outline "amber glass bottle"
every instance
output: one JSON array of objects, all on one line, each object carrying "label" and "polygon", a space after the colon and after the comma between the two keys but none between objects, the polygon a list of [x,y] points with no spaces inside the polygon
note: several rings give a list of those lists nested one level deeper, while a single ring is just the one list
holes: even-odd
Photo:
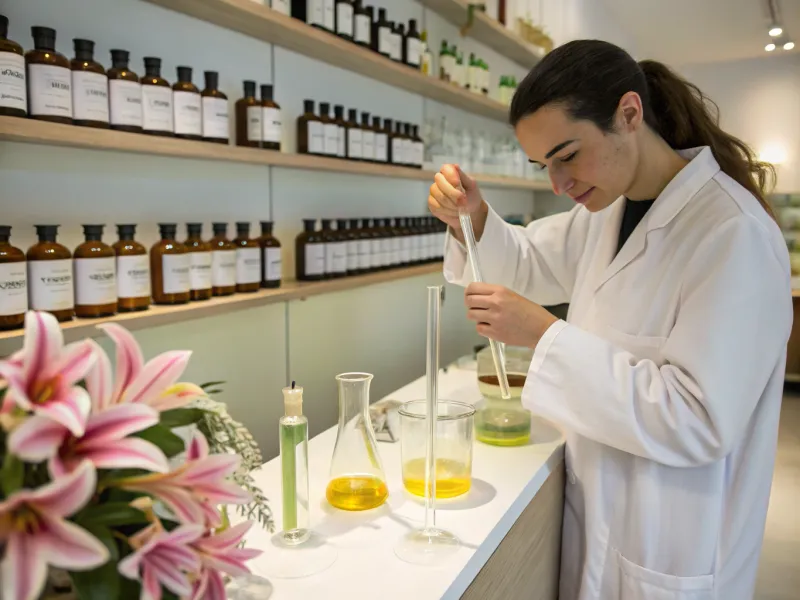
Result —
[{"label": "amber glass bottle", "polygon": [[27,99],[24,52],[21,46],[17,43],[8,39],[8,18],[0,14],[0,90],[0,115],[25,117],[27,113]]},{"label": "amber glass bottle", "polygon": [[262,127],[262,143],[261,147],[265,149],[280,151],[282,138],[282,126],[281,107],[273,100],[273,86],[265,84],[261,85]]},{"label": "amber glass bottle", "polygon": [[227,96],[218,90],[218,73],[214,71],[205,71],[205,88],[202,93],[202,137],[206,141],[228,145],[229,139],[229,113]]},{"label": "amber glass bottle", "polygon": [[73,255],[75,286],[75,313],[78,318],[94,318],[113,315],[117,312],[117,294],[115,253],[112,247],[102,242],[104,225],[83,225],[85,241],[76,248]]},{"label": "amber glass bottle", "polygon": [[370,238],[367,231],[368,223],[368,219],[355,219],[351,221],[351,229],[356,235],[358,246],[358,269],[357,274],[366,274],[371,270],[370,249]]},{"label": "amber glass bottle", "polygon": [[150,257],[152,281],[152,293],[154,304],[181,304],[188,303],[190,299],[190,276],[189,255],[185,246],[176,241],[177,224],[173,223],[160,223],[159,227],[161,239],[152,246],[150,253]]},{"label": "amber glass bottle", "polygon": [[111,49],[112,68],[107,71],[109,90],[110,124],[112,129],[130,132],[142,132],[142,88],[138,75],[129,69],[129,54],[127,50]]},{"label": "amber glass bottle", "polygon": [[151,293],[151,286],[150,265],[146,248],[135,240],[136,224],[119,224],[117,228],[119,239],[113,246],[116,256],[116,261],[118,312],[129,312],[145,310],[150,307]]},{"label": "amber glass bottle", "polygon": [[357,228],[357,220],[350,220],[349,222],[345,219],[339,219],[337,222],[337,230],[341,232],[346,245],[346,274],[350,276],[359,274],[358,261],[358,246],[357,235],[354,230]]},{"label": "amber glass bottle", "polygon": [[236,247],[227,237],[227,223],[212,223],[214,237],[209,241],[212,251],[212,292],[214,296],[225,296],[234,294],[236,290],[236,274],[237,266]]},{"label": "amber glass bottle", "polygon": [[256,82],[247,80],[249,81],[244,81],[244,96],[235,103],[236,133],[236,145],[246,147],[254,147],[256,148],[261,146],[262,127],[262,108],[261,103],[255,98],[256,90]]},{"label": "amber glass bottle", "polygon": [[346,125],[347,123],[344,118],[344,105],[334,105],[334,121],[337,127],[338,133],[337,157],[342,158],[346,158],[347,154],[346,143]]},{"label": "amber glass bottle", "polygon": [[387,138],[386,133],[382,130],[381,123],[381,118],[377,116],[373,116],[372,123],[372,128],[375,133],[375,161],[381,163],[388,163]]},{"label": "amber glass bottle", "polygon": [[147,134],[172,137],[174,133],[174,122],[172,94],[172,90],[169,84],[161,75],[161,59],[156,57],[144,57],[144,63],[146,72],[141,81],[142,87],[143,132]]},{"label": "amber glass bottle", "polygon": [[56,32],[52,28],[33,26],[32,31],[35,49],[27,52],[25,56],[27,71],[28,95],[28,114],[31,118],[67,124],[72,124],[72,103],[70,63],[66,57],[55,51]]},{"label": "amber glass bottle", "polygon": [[109,128],[109,112],[108,79],[104,68],[94,60],[94,41],[82,39],[74,39],[75,58],[71,62],[72,79],[73,121],[75,125],[102,128]]},{"label": "amber glass bottle", "polygon": [[332,157],[337,156],[338,148],[338,127],[333,117],[330,116],[330,103],[324,102],[320,103],[319,117],[323,126],[323,134],[324,138],[323,145],[323,151],[324,155]]},{"label": "amber glass bottle", "polygon": [[392,119],[383,119],[383,125],[382,132],[385,136],[387,148],[386,155],[387,161],[386,159],[387,164],[397,164],[393,155],[394,145],[394,134],[392,130],[393,124]]},{"label": "amber glass bottle", "polygon": [[178,80],[172,87],[173,92],[174,124],[175,136],[180,138],[198,140],[202,139],[202,114],[201,96],[198,89],[192,82],[192,67],[178,66],[177,71]]},{"label": "amber glass bottle", "polygon": [[364,230],[369,240],[369,256],[370,272],[378,271],[383,269],[384,265],[383,255],[381,249],[381,241],[382,235],[380,231],[379,223],[379,219],[364,219]]},{"label": "amber glass bottle", "polygon": [[258,240],[250,237],[250,222],[236,222],[237,236],[233,241],[236,248],[236,291],[240,293],[250,293],[259,290],[261,279],[261,248]]},{"label": "amber glass bottle", "polygon": [[320,232],[315,231],[316,219],[303,219],[304,231],[299,234],[295,241],[295,251],[296,279],[302,281],[322,280],[325,275],[325,243]]},{"label": "amber glass bottle", "polygon": [[351,160],[360,161],[363,159],[363,132],[357,121],[357,109],[349,109],[348,114],[348,119],[345,123],[345,135],[347,158]]},{"label": "amber glass bottle", "polygon": [[212,298],[211,267],[212,269],[211,244],[202,240],[202,223],[187,223],[187,238],[184,244],[189,254],[190,272],[190,298],[194,301],[206,300]]},{"label": "amber glass bottle", "polygon": [[261,288],[277,288],[281,286],[282,268],[281,243],[273,236],[273,222],[269,221],[261,221],[261,235],[258,240],[261,251],[262,266],[261,283]]},{"label": "amber glass bottle", "polygon": [[322,120],[314,114],[314,100],[304,100],[304,113],[297,119],[297,149],[298,153],[319,155],[324,155],[325,143],[324,129]]},{"label": "amber glass bottle", "polygon": [[0,225],[0,330],[18,329],[24,325],[24,319],[28,304],[27,272],[25,255],[23,251],[11,245],[9,241],[11,227],[6,225]]},{"label": "amber glass bottle", "polygon": [[74,316],[74,288],[72,256],[67,248],[56,241],[58,225],[35,225],[39,241],[27,251],[28,269],[29,309],[51,312],[60,321],[70,321]]}]

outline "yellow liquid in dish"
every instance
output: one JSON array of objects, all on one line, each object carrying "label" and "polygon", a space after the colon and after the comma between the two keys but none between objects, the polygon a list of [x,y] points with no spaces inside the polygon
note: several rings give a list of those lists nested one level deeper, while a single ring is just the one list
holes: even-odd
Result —
[{"label": "yellow liquid in dish", "polygon": [[[464,463],[449,459],[436,459],[436,498],[453,498],[468,492],[471,486],[471,467]],[[425,491],[425,458],[411,459],[402,466],[405,490],[414,495],[424,497]]]},{"label": "yellow liquid in dish", "polygon": [[377,477],[368,475],[354,475],[335,478],[330,481],[326,490],[326,498],[331,505],[342,510],[357,511],[372,509],[382,505],[388,497],[388,488],[384,482]]}]

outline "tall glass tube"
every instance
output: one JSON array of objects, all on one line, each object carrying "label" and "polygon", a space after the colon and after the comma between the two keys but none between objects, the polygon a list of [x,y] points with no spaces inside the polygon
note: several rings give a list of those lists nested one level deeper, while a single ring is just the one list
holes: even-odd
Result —
[{"label": "tall glass tube", "polygon": [[302,413],[302,387],[293,387],[283,388],[285,415],[279,422],[279,436],[282,477],[282,508],[283,542],[288,545],[301,544],[309,538],[309,491],[308,468],[308,420]]}]

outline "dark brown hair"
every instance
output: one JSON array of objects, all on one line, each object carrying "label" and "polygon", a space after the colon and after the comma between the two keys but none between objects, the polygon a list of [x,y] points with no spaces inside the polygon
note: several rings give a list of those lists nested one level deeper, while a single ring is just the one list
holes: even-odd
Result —
[{"label": "dark brown hair", "polygon": [[753,152],[745,143],[723,131],[719,126],[719,111],[717,106],[695,86],[661,63],[649,60],[637,62],[624,50],[610,43],[597,40],[577,40],[556,48],[532,69],[519,86],[512,100],[509,117],[512,126],[516,126],[521,119],[548,104],[563,104],[572,118],[590,120],[604,132],[612,132],[614,120],[620,99],[626,92],[634,91],[640,96],[643,106],[645,123],[674,149],[684,149],[709,145],[722,170],[755,196],[768,213],[774,218],[774,214],[766,198],[768,188],[774,184],[775,173],[772,165],[758,160]]}]

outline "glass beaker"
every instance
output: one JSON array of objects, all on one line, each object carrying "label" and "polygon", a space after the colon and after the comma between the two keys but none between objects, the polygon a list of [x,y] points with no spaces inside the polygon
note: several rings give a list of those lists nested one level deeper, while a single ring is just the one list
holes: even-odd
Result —
[{"label": "glass beaker", "polygon": [[[435,480],[435,498],[452,498],[468,492],[471,486],[473,442],[473,418],[476,411],[472,405],[458,401],[440,400],[437,405]],[[426,400],[413,400],[403,404],[399,411],[401,426],[401,452],[402,472],[404,487],[410,494],[425,497],[425,472],[427,428],[426,421]]]},{"label": "glass beaker", "polygon": [[336,376],[339,393],[339,418],[337,435],[331,465],[329,482],[326,491],[326,498],[331,505],[340,509],[352,511],[366,510],[382,505],[388,497],[388,490],[369,413],[369,388],[373,375],[366,373],[345,373]]},{"label": "glass beaker", "polygon": [[489,348],[482,349],[477,356],[478,387],[485,400],[475,416],[475,431],[478,440],[491,445],[514,446],[527,444],[530,438],[531,418],[530,412],[522,406],[521,397],[533,353],[532,349],[519,347],[505,347],[505,361],[511,399],[502,398],[491,352]]}]

